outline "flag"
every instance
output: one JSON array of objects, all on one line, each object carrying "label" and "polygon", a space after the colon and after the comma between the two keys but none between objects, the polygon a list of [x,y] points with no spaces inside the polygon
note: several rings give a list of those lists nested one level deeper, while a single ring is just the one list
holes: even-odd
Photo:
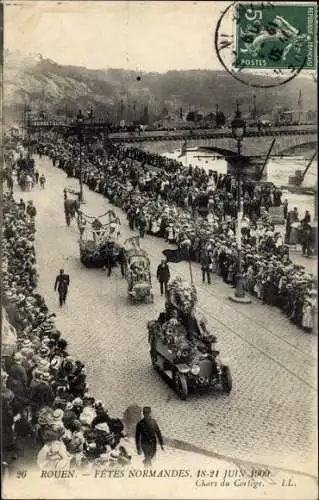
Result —
[{"label": "flag", "polygon": [[166,258],[168,263],[169,262],[174,263],[178,263],[187,260],[189,260],[189,253],[187,248],[186,247],[182,247],[174,250],[172,249],[166,249],[162,252]]}]

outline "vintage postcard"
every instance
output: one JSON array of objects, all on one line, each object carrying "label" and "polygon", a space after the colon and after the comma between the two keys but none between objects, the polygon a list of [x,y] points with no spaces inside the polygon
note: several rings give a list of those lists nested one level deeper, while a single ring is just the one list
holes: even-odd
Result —
[{"label": "vintage postcard", "polygon": [[2,492],[5,499],[232,499],[309,500],[318,498],[317,413],[317,299],[318,283],[317,260],[318,189],[317,174],[317,2],[131,1],[16,1],[0,3],[2,44],[1,301]]}]

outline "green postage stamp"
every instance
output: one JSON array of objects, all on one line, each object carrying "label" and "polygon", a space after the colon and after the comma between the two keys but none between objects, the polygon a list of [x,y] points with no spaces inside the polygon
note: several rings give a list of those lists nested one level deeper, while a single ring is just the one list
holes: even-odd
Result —
[{"label": "green postage stamp", "polygon": [[236,4],[235,20],[236,24],[235,35],[236,39],[235,68],[270,69],[279,70],[316,69],[317,4],[313,3],[284,3],[286,4],[266,2],[240,3]]}]

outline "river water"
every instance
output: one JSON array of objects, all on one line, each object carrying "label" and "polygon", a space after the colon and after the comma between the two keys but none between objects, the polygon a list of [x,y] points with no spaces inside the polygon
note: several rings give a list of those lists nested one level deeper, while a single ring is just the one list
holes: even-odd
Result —
[{"label": "river water", "polygon": [[[288,185],[289,176],[294,176],[296,170],[303,171],[306,167],[309,160],[302,156],[292,156],[290,157],[273,157],[269,159],[267,166],[267,180],[274,183],[277,186]],[[203,152],[195,150],[188,150],[186,155],[180,156],[182,150],[178,149],[173,152],[168,152],[163,155],[167,157],[180,160],[186,166],[190,165],[197,166],[206,170],[214,170],[223,174],[227,173],[227,161],[222,157]],[[300,215],[303,215],[306,209],[308,209],[313,218],[315,210],[315,197],[310,195],[291,193],[283,189],[283,193],[282,200],[288,199],[289,208],[297,207]],[[304,179],[303,186],[308,187],[314,187],[317,182],[317,161],[314,160]]]}]

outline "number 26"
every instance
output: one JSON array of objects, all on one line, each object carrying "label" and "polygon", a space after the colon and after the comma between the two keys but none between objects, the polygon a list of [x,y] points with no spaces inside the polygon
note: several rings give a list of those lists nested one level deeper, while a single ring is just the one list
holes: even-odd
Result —
[{"label": "number 26", "polygon": [[[262,12],[261,10],[257,10],[247,9],[245,15],[246,19],[250,21],[259,20],[263,19],[262,18]],[[254,15],[251,15],[252,14]]]},{"label": "number 26", "polygon": [[25,478],[27,474],[27,472],[25,471],[17,471],[16,476],[18,478]]}]

